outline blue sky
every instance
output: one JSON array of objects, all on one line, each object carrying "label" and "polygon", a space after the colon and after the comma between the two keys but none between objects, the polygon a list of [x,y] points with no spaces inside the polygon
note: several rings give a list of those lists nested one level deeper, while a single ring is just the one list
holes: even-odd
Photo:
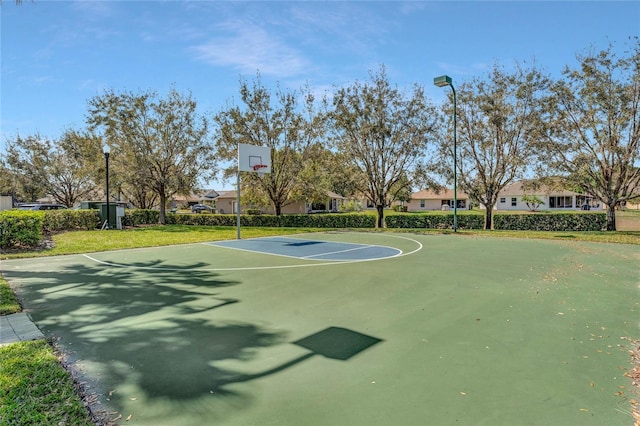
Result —
[{"label": "blue sky", "polygon": [[215,113],[237,94],[239,77],[253,78],[259,70],[265,83],[295,89],[306,83],[319,92],[367,78],[369,72],[385,64],[391,82],[405,88],[415,83],[422,84],[433,101],[442,102],[447,92],[432,85],[433,77],[448,73],[456,84],[479,75],[496,61],[507,66],[516,61],[534,61],[556,77],[565,65],[576,66],[575,54],[591,47],[602,49],[613,41],[621,51],[628,37],[640,34],[640,2],[518,1],[310,2],[110,1],[25,1],[19,6],[12,0],[3,0],[1,7],[0,153],[8,138],[36,134],[57,139],[66,128],[83,129],[88,100],[106,89],[137,91],[155,90],[163,96],[172,86],[181,92],[191,92],[203,114]]}]

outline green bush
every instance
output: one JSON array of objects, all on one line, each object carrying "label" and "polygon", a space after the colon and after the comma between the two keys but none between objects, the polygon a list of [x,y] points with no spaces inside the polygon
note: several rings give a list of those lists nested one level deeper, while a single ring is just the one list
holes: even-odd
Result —
[{"label": "green bush", "polygon": [[[299,227],[322,228],[374,228],[376,219],[374,215],[366,214],[291,214],[277,216],[264,214],[256,215],[244,214],[240,216],[240,221],[242,226],[269,227]],[[237,222],[237,215],[216,214],[206,215],[182,214],[171,214],[167,216],[167,223],[177,224],[213,226],[236,226]]]},{"label": "green bush", "polygon": [[495,214],[493,218],[495,230],[520,230],[543,231],[602,231],[606,230],[606,213],[602,212],[564,212],[560,213],[540,213],[518,214]]},{"label": "green bush", "polygon": [[[151,224],[157,224],[159,221],[159,211],[150,209],[129,209],[125,211],[125,215],[122,219],[122,226],[135,226]],[[171,215],[171,213],[167,213],[167,217]],[[168,219],[167,221],[168,225],[170,223]]]},{"label": "green bush", "polygon": [[347,213],[343,214],[310,214],[284,215],[279,218],[279,226],[286,227],[300,227],[323,228],[375,228],[376,222],[376,217],[370,214]]},{"label": "green bush", "polygon": [[[439,229],[453,229],[453,213],[448,213],[444,214],[440,213],[415,213],[417,214],[399,215],[391,215],[386,217],[385,221],[387,228],[416,228]],[[476,214],[457,215],[458,229],[482,229],[484,225],[484,216]]]},{"label": "green bush", "polygon": [[71,230],[89,230],[94,229],[100,226],[100,220],[99,211],[94,209],[68,210],[63,209],[59,210],[49,210],[45,211],[43,227],[44,232],[53,232]]},{"label": "green bush", "polygon": [[339,210],[340,212],[345,213],[359,212],[363,210],[362,205],[359,201],[351,200],[340,205]]},{"label": "green bush", "polygon": [[37,246],[43,240],[43,226],[45,213],[41,211],[31,211],[9,210],[0,212],[0,248],[5,249],[5,248],[25,246]]}]

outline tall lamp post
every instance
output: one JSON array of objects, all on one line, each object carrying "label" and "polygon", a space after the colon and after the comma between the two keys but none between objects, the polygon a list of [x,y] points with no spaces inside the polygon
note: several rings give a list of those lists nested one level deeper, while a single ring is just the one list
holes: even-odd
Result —
[{"label": "tall lamp post", "polygon": [[450,86],[453,93],[453,130],[454,152],[454,163],[453,167],[454,175],[454,225],[453,223],[454,232],[457,232],[457,159],[457,142],[456,99],[456,94],[455,89],[452,83],[452,78],[446,75],[445,75],[434,78],[434,85],[441,87]]},{"label": "tall lamp post", "polygon": [[110,225],[109,192],[109,161],[110,149],[109,145],[105,144],[103,148],[103,152],[105,157],[106,169],[106,221],[104,225],[103,224],[103,229],[110,229]]}]

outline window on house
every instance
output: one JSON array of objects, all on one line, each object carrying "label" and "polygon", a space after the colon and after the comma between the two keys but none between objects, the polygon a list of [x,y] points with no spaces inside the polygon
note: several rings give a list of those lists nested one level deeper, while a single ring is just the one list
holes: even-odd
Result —
[{"label": "window on house", "polygon": [[512,197],[511,200],[511,206],[515,206],[513,207],[517,206],[517,199],[516,197]]},{"label": "window on house", "polygon": [[420,200],[420,206],[421,208],[425,208],[425,200]]},{"label": "window on house", "polygon": [[581,195],[577,195],[576,198],[576,207],[579,208],[585,205],[589,205],[589,206],[593,207],[597,204],[594,198],[590,196]]},{"label": "window on house", "polygon": [[550,196],[549,199],[549,207],[552,208],[573,208],[573,198],[570,196]]},{"label": "window on house", "polygon": [[500,199],[500,203],[506,203],[506,199],[505,197],[501,197]]}]

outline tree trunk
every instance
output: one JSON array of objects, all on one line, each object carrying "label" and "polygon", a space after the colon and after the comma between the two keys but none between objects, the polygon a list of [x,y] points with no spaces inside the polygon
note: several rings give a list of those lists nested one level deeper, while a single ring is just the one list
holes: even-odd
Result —
[{"label": "tree trunk", "polygon": [[378,205],[376,206],[377,212],[377,228],[383,228],[384,226],[384,205]]},{"label": "tree trunk", "polygon": [[275,213],[277,217],[280,217],[282,213],[282,207],[280,203],[276,204],[275,205]]},{"label": "tree trunk", "polygon": [[492,207],[494,206],[486,206],[485,222],[485,226],[484,229],[487,230],[491,230],[492,228],[492,211],[493,213]]},{"label": "tree trunk", "polygon": [[615,209],[616,203],[614,202],[607,203],[606,217],[607,221],[606,230],[609,231],[616,231]]},{"label": "tree trunk", "polygon": [[166,199],[167,199],[166,195],[163,191],[160,195],[159,217],[159,223],[163,225],[166,223],[165,217],[166,209]]}]

